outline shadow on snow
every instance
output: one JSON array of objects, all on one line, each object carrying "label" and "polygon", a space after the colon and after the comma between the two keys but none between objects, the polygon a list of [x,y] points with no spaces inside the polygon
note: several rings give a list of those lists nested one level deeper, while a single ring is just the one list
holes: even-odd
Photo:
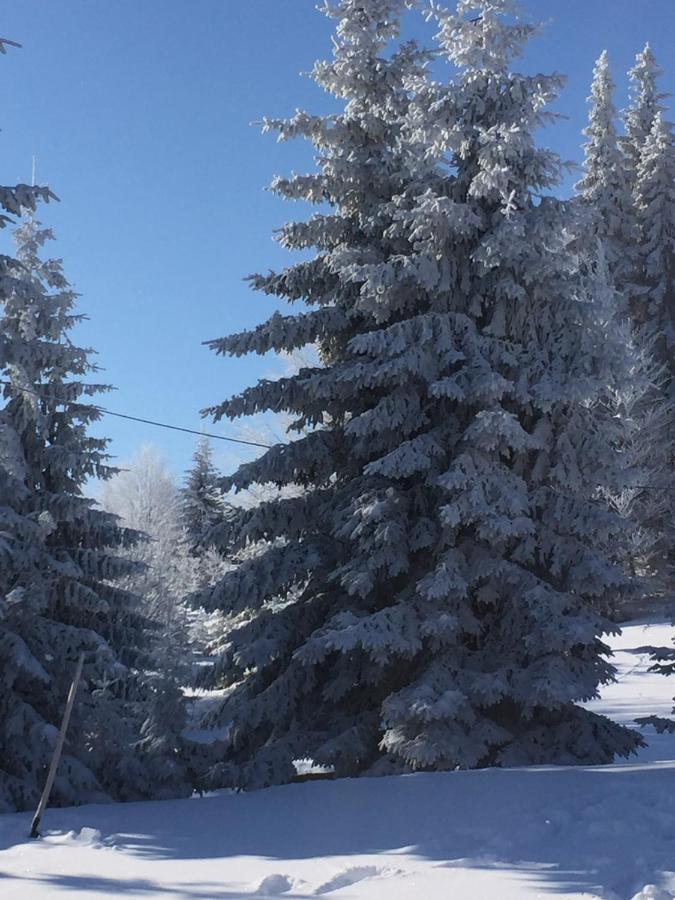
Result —
[{"label": "shadow on snow", "polygon": [[[508,870],[552,893],[609,889],[628,897],[658,873],[675,867],[672,849],[675,838],[675,814],[672,803],[675,762],[600,767],[501,769],[308,783],[239,794],[223,792],[191,801],[93,806],[48,811],[46,850],[63,845],[53,840],[60,834],[86,826],[100,830],[104,846],[153,860],[189,860],[252,856],[283,860],[385,853],[402,849],[439,867]],[[73,894],[87,890],[115,895],[164,893],[193,898],[251,898],[257,895],[228,890],[226,884],[159,886],[148,880],[109,879],[95,876],[24,876],[30,897],[30,884],[45,883]],[[0,850],[25,842],[30,815],[0,817]],[[304,897],[289,890],[283,897]],[[0,896],[3,877],[0,856]]]}]

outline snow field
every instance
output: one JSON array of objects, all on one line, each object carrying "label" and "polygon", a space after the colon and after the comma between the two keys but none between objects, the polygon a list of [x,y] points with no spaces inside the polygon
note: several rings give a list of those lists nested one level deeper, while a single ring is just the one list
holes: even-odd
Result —
[{"label": "snow field", "polygon": [[[601,767],[500,769],[298,784],[244,794],[221,792],[201,799],[49,810],[45,818],[46,837],[36,843],[27,839],[30,814],[0,816],[0,897],[4,900],[174,897],[178,900],[335,897],[344,900],[524,900],[549,897],[559,900],[671,900],[675,895],[675,738],[645,733],[651,743],[634,761]],[[627,723],[637,715],[669,712],[675,682],[648,672],[646,645],[668,644],[673,629],[666,625],[633,624],[615,642],[619,681],[591,706]]]}]

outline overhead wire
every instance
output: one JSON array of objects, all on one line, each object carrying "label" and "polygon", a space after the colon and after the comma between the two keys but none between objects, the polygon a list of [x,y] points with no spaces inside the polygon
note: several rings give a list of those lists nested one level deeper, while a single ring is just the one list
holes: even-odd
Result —
[{"label": "overhead wire", "polygon": [[[233,443],[265,449],[270,449],[272,445],[259,442],[210,433],[145,418],[117,412],[94,404],[90,404],[92,408],[104,415],[110,416],[166,429]],[[11,387],[15,390],[31,394],[41,399],[64,405],[79,406],[84,404],[79,401],[69,401],[28,388],[21,388],[8,381],[0,381],[0,385]]]},{"label": "overhead wire", "polygon": [[[105,415],[175,431],[186,433],[217,440],[265,449],[271,449],[273,445],[200,431],[118,412],[113,411],[95,404],[89,404],[92,408]],[[15,390],[31,394],[40,398],[65,405],[84,405],[77,401],[68,401],[51,395],[47,395],[29,388],[20,388],[10,382],[0,380],[0,386],[9,386]],[[630,485],[630,489],[641,490],[657,490],[652,485]]]}]

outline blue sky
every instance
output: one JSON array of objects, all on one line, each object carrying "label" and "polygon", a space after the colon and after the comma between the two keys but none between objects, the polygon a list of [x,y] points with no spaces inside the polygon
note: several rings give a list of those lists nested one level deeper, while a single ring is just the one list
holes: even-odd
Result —
[{"label": "blue sky", "polygon": [[[3,87],[0,141],[4,183],[30,179],[32,156],[37,156],[38,181],[49,183],[63,201],[44,210],[41,218],[58,232],[52,254],[64,258],[66,274],[81,293],[81,310],[91,317],[76,334],[79,341],[96,349],[107,380],[118,389],[103,402],[118,411],[236,436],[237,423],[203,424],[198,412],[275,370],[274,359],[218,359],[201,342],[257,324],[276,309],[275,300],[249,291],[243,276],[283,265],[290,258],[271,241],[272,230],[300,211],[263,190],[274,175],[307,168],[312,153],[300,143],[279,144],[250,125],[264,115],[283,116],[302,106],[318,112],[332,108],[332,101],[301,74],[330,52],[331,23],[315,10],[315,0],[16,0],[3,8],[2,35],[22,42],[24,48],[0,59]],[[593,61],[607,47],[618,84],[617,103],[624,106],[628,87],[624,72],[648,39],[662,65],[667,68],[675,35],[675,1],[659,0],[526,0],[524,5],[534,19],[549,21],[545,33],[530,45],[524,68],[567,73],[569,83],[556,109],[568,117],[541,136],[566,158],[579,161]],[[193,449],[193,438],[107,418],[100,430],[112,438],[112,453],[126,460],[142,442],[158,443],[177,473],[186,469]],[[216,448],[223,466],[232,464],[232,453],[219,443]],[[674,64],[663,78],[664,90],[675,91]],[[426,25],[412,23],[412,32],[428,34]]]}]

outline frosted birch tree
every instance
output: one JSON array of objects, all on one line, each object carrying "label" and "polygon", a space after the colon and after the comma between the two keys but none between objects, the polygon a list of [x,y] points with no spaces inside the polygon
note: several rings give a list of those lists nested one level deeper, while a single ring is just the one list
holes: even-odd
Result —
[{"label": "frosted birch tree", "polygon": [[189,626],[188,612],[182,601],[196,585],[196,562],[191,556],[181,517],[181,493],[159,450],[152,445],[144,445],[126,467],[105,484],[102,495],[102,505],[108,511],[116,515],[125,526],[143,534],[146,538],[127,551],[128,558],[139,565],[125,580],[125,586],[139,597],[144,614],[157,625],[159,645],[166,665],[171,657],[175,665],[188,664]]}]

